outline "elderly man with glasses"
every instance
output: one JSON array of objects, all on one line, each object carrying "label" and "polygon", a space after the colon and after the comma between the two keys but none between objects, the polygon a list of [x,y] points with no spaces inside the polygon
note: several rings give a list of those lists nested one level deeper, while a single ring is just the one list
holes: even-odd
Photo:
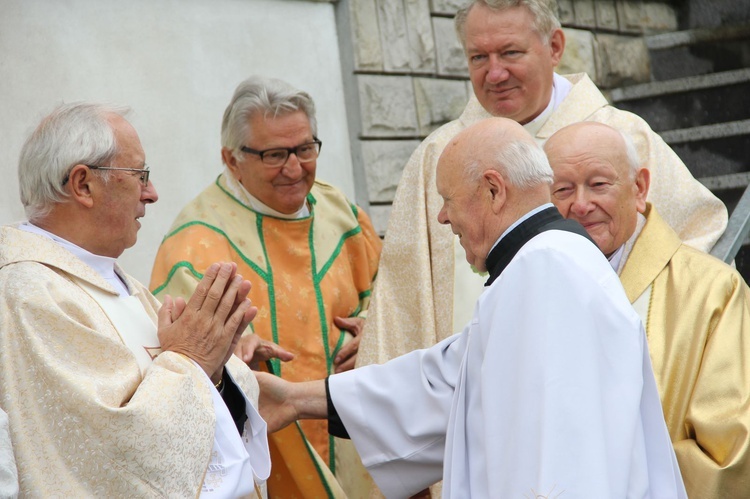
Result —
[{"label": "elderly man with glasses", "polygon": [[[274,360],[266,367],[278,376],[293,381],[316,379],[353,367],[363,321],[377,268],[381,243],[367,215],[334,187],[315,179],[316,166],[322,143],[317,137],[314,103],[309,95],[280,80],[252,76],[238,86],[225,112],[222,124],[222,158],[226,168],[220,176],[181,211],[158,251],[150,285],[155,295],[189,296],[210,262],[217,260],[237,262],[239,272],[254,284],[250,296],[260,312],[236,351],[242,357],[255,335],[272,341],[296,355],[295,360],[283,365]],[[325,497],[338,486],[325,466],[320,466],[320,457],[335,473],[343,446],[349,445],[329,437],[326,421],[304,421],[300,427],[293,426],[271,437],[273,473],[268,485],[271,497]],[[308,452],[306,437],[319,455]]]},{"label": "elderly man with glasses", "polygon": [[[0,429],[0,439],[9,425],[22,497],[263,497],[264,482],[271,470],[265,423],[256,411],[258,387],[248,367],[231,353],[257,310],[246,297],[251,285],[238,275],[235,263],[212,264],[188,301],[165,296],[163,307],[144,287],[120,268],[115,260],[134,243],[148,204],[159,198],[145,166],[145,155],[136,131],[125,118],[126,109],[90,103],[61,105],[42,121],[23,146],[19,162],[19,184],[28,222],[0,227],[0,406],[9,416]],[[0,478],[4,478],[6,458],[0,458]],[[275,344],[262,346],[274,352]]]}]

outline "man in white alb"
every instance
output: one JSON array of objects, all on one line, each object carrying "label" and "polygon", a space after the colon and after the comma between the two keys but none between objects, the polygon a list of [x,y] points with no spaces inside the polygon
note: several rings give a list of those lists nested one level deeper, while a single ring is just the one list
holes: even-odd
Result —
[{"label": "man in white alb", "polygon": [[458,236],[468,262],[490,273],[485,290],[476,302],[473,318],[462,331],[427,349],[414,351],[382,365],[368,366],[307,383],[290,383],[264,373],[256,373],[261,384],[260,410],[272,431],[298,418],[329,418],[330,431],[350,436],[377,485],[387,497],[406,497],[442,479],[444,498],[534,497],[619,498],[629,497],[686,498],[686,494],[662,414],[643,329],[639,317],[629,303],[615,272],[580,224],[564,219],[550,201],[551,170],[543,151],[518,123],[504,118],[491,118],[466,129],[449,142],[437,165],[436,183],[443,202],[437,218]]}]

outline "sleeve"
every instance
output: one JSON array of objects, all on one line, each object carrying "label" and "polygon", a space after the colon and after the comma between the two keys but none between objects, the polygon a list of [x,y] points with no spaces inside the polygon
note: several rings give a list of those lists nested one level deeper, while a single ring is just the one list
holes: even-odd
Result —
[{"label": "sleeve", "polygon": [[248,418],[246,411],[246,405],[245,398],[239,388],[225,369],[222,375],[222,382],[223,386],[220,392],[221,397],[228,409],[239,434],[242,435],[244,425]]},{"label": "sleeve", "polygon": [[728,217],[725,205],[694,177],[683,162],[658,134],[654,132],[644,120],[636,115],[607,106],[592,116],[592,120],[608,124],[626,134],[632,139],[642,162],[651,172],[651,183],[647,199],[654,204],[660,214],[686,244],[702,251],[709,252],[726,229]]},{"label": "sleeve", "polygon": [[674,442],[675,451],[691,498],[750,497],[750,290],[738,274],[732,271],[733,285],[728,293],[722,286],[722,307],[714,311],[712,322],[712,330],[706,344],[687,412],[685,423],[688,438]]},{"label": "sleeve", "polygon": [[340,438],[349,439],[349,435],[338,413],[330,395],[329,381],[326,377],[325,384],[327,411],[328,429],[330,435]]},{"label": "sleeve", "polygon": [[455,335],[429,349],[415,351],[382,365],[372,365],[328,377],[328,384],[333,405],[370,474],[386,497],[407,497],[440,480],[442,474],[445,437],[462,351],[460,335]]}]

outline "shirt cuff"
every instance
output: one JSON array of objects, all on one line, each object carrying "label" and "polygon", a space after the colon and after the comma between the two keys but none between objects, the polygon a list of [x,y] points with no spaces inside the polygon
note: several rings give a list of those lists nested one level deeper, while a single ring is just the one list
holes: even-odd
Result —
[{"label": "shirt cuff", "polygon": [[329,378],[325,377],[325,386],[328,418],[328,433],[335,437],[349,439],[350,437],[343,423],[340,418],[330,395],[329,384]]}]

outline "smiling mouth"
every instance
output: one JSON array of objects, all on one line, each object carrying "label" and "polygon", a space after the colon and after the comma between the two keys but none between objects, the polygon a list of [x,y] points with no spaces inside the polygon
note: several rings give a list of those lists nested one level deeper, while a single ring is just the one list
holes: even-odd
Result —
[{"label": "smiling mouth", "polygon": [[504,96],[510,94],[514,89],[515,91],[516,87],[499,87],[501,88],[496,87],[492,87],[487,90],[491,93],[500,96]]}]

